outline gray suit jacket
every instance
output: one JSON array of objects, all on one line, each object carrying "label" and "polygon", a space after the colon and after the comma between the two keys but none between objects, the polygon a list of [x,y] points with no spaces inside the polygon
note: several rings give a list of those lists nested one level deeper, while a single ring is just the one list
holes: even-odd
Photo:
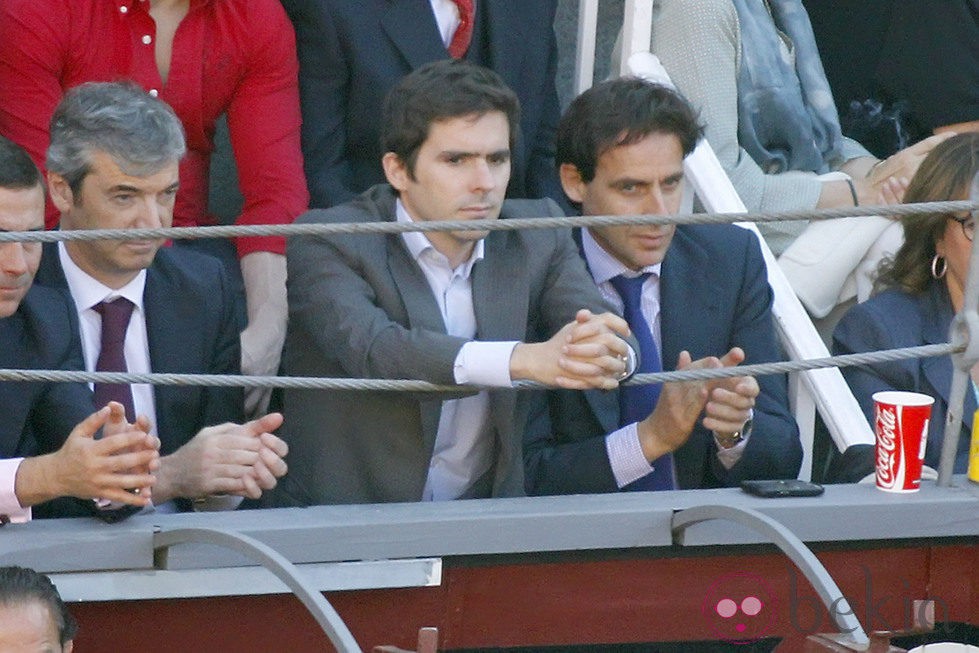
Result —
[{"label": "gray suit jacket", "polygon": [[[419,379],[441,384],[454,384],[453,363],[465,340],[447,335],[439,310],[423,272],[410,255],[399,235],[343,235],[292,238],[287,248],[290,319],[283,361],[290,375]],[[292,390],[283,393],[287,420],[283,433],[290,446],[290,470],[271,499],[275,505],[417,501],[422,496],[444,396],[384,392]],[[591,279],[567,230],[492,232],[485,238],[485,258],[474,265],[472,280],[478,339],[488,341],[545,339],[572,320],[578,308],[609,311]],[[492,390],[490,418],[495,439],[495,468],[472,489],[471,496],[509,496],[523,494],[522,431],[527,415],[527,392]],[[350,203],[327,210],[312,210],[300,218],[300,223],[394,221],[396,196],[388,185],[376,186]],[[561,214],[552,200],[505,202],[503,217],[526,217]]]}]

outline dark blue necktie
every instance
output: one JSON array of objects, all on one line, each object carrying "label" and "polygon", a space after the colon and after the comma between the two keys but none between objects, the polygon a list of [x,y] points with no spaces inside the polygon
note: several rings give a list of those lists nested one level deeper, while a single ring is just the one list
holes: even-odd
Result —
[{"label": "dark blue necktie", "polygon": [[[643,284],[650,275],[646,273],[635,277],[616,276],[609,281],[624,302],[623,315],[639,344],[640,364],[636,372],[643,373],[662,372],[662,364],[659,350],[654,340],[650,326],[641,309],[641,300]],[[658,400],[661,388],[659,384],[624,386],[619,387],[620,426],[643,420],[652,412]],[[676,488],[673,468],[674,464],[672,454],[666,454],[653,462],[654,471],[623,488],[634,491],[666,490]]]}]

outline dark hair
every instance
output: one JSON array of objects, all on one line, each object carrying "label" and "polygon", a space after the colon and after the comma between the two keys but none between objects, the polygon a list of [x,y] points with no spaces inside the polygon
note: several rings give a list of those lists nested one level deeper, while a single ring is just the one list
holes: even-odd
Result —
[{"label": "dark hair", "polygon": [[50,123],[50,141],[46,161],[47,169],[63,177],[77,196],[85,176],[90,172],[93,152],[104,151],[126,173],[135,176],[151,175],[183,157],[186,149],[182,124],[170,106],[130,82],[89,82],[69,90],[56,108]]},{"label": "dark hair", "polygon": [[[967,199],[972,181],[979,171],[979,132],[965,132],[952,137],[935,146],[922,162],[907,188],[904,198],[905,203],[957,200]],[[952,215],[948,213],[928,213],[902,217],[905,241],[894,256],[883,261],[879,268],[876,283],[879,288],[897,287],[913,294],[925,292],[933,281],[931,274],[931,260],[936,254],[936,243],[942,236]]]},{"label": "dark hair", "polygon": [[409,174],[413,178],[417,153],[427,138],[432,124],[442,120],[473,115],[481,116],[489,112],[498,111],[506,115],[509,126],[509,145],[513,151],[519,128],[520,111],[517,96],[494,71],[460,60],[448,59],[428,63],[404,77],[388,94],[385,100],[382,117],[381,152],[393,152],[405,165]]},{"label": "dark hair", "polygon": [[62,600],[57,590],[48,577],[31,569],[15,566],[0,567],[0,605],[16,605],[29,603],[35,601],[47,607],[57,626],[61,647],[76,636],[77,624]]},{"label": "dark hair", "polygon": [[572,102],[558,125],[556,139],[556,162],[558,166],[567,163],[574,165],[584,182],[588,183],[594,178],[598,157],[613,147],[633,144],[653,133],[673,134],[679,139],[684,157],[692,152],[703,133],[703,129],[692,106],[673,89],[635,77],[623,77],[601,83],[585,91]]},{"label": "dark hair", "polygon": [[15,190],[30,189],[43,185],[43,179],[37,167],[23,148],[4,137],[0,135],[0,188]]}]

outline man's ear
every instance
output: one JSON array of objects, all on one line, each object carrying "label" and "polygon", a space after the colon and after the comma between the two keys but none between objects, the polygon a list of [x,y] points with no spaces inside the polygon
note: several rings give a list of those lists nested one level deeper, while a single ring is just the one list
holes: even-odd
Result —
[{"label": "man's ear", "polygon": [[393,152],[386,152],[382,158],[382,166],[388,183],[399,192],[403,191],[411,180],[411,176],[405,163],[401,160],[399,156]]},{"label": "man's ear", "polygon": [[56,173],[48,172],[47,176],[49,192],[53,203],[60,213],[65,214],[70,210],[74,202],[73,192],[69,184],[63,177]]},{"label": "man's ear", "polygon": [[587,190],[587,185],[582,178],[578,169],[574,164],[566,163],[562,163],[559,168],[559,176],[564,192],[573,203],[582,204]]}]

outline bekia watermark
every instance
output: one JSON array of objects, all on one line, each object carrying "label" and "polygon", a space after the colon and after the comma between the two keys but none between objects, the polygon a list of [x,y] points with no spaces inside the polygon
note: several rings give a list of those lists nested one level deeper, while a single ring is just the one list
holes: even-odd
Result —
[{"label": "bekia watermark", "polygon": [[[841,627],[842,617],[855,615],[864,629],[896,631],[909,630],[929,620],[920,612],[931,609],[914,594],[911,585],[905,577],[889,575],[886,585],[891,593],[875,594],[873,574],[868,566],[860,565],[863,577],[862,604],[855,610],[846,598],[838,597],[827,606],[821,601],[804,576],[794,567],[788,567],[788,591],[780,593],[773,590],[773,584],[761,575],[750,571],[734,572],[717,578],[709,587],[702,603],[702,614],[713,636],[730,644],[749,644],[764,638],[784,633],[786,627],[800,634],[824,632],[846,632],[846,627]],[[939,597],[928,597],[934,603],[934,619],[939,622],[948,621],[949,605]],[[894,593],[895,579],[900,588]]]}]

